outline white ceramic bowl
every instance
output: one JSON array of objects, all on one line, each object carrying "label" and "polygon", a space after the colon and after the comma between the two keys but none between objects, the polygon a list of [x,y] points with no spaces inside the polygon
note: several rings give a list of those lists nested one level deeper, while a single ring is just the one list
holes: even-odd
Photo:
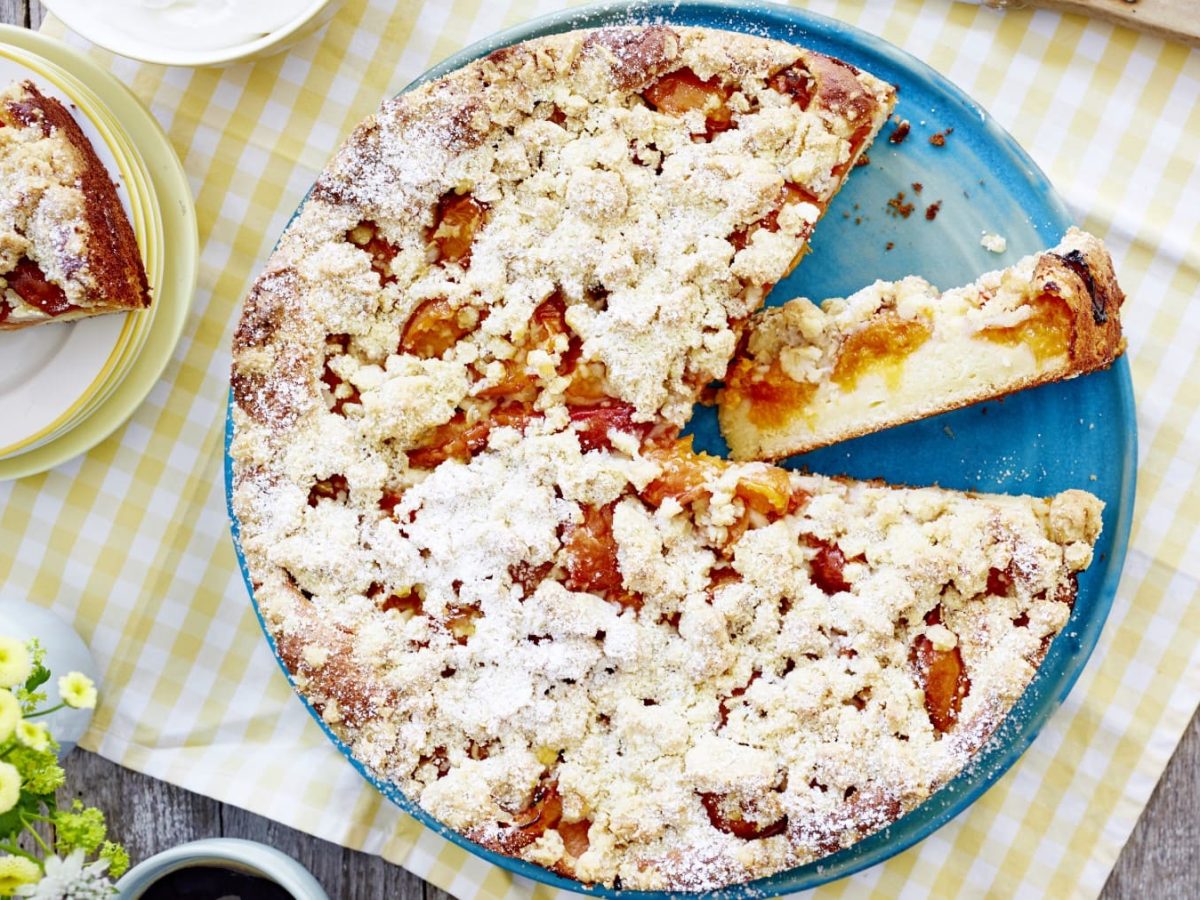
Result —
[{"label": "white ceramic bowl", "polygon": [[248,872],[275,882],[298,900],[330,900],[317,880],[298,862],[275,848],[252,841],[232,838],[210,838],[184,844],[158,854],[136,865],[117,882],[118,900],[136,900],[154,883],[170,873],[185,867],[202,866],[220,866]]},{"label": "white ceramic bowl", "polygon": [[80,14],[78,5],[61,0],[42,0],[43,4],[70,28],[94,43],[122,56],[159,65],[194,67],[221,66],[258,59],[278,53],[327,24],[345,0],[313,0],[290,22],[254,40],[214,49],[188,50],[164,46],[127,33],[109,21],[100,29],[84,15]]},{"label": "white ceramic bowl", "polygon": [[[98,669],[88,647],[70,624],[52,611],[11,595],[12,591],[0,591],[0,635],[26,641],[36,637],[46,652],[45,666],[52,672],[51,682],[43,688],[48,695],[48,705],[58,704],[57,679],[71,671],[79,671],[99,682]],[[64,708],[42,719],[60,745],[60,758],[72,750],[87,729],[93,716],[93,710]]]}]

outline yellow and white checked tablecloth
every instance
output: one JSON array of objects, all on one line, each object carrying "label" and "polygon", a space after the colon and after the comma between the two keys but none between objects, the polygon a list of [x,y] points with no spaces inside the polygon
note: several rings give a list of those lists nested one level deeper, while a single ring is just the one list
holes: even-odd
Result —
[{"label": "yellow and white checked tablecloth", "polygon": [[[380,854],[459,896],[509,897],[552,893],[493,868],[427,831],[377,796],[339,755],[291,694],[259,630],[236,566],[223,503],[222,446],[231,330],[242,295],[316,172],[355,123],[429,65],[497,29],[564,5],[550,0],[350,0],[327,30],[284,55],[222,70],[164,69],[92,52],[150,106],[182,158],[197,199],[202,251],[199,290],[186,332],[163,379],[129,424],[86,456],[47,474],[0,486],[0,586],[74,618],[102,667],[103,703],[83,745],[125,765],[352,847]],[[946,0],[812,0],[810,7],[874,32],[929,62],[988,108],[1045,169],[1081,223],[1109,241],[1127,294],[1126,321],[1141,440],[1138,500],[1128,562],[1108,625],[1080,682],[1024,757],[970,810],[905,854],[818,893],[1092,896],[1099,891],[1200,698],[1200,303],[1192,302],[1200,289],[1200,51],[1075,16],[1022,10],[1003,13]],[[87,44],[50,19],[44,29],[82,48]]]}]

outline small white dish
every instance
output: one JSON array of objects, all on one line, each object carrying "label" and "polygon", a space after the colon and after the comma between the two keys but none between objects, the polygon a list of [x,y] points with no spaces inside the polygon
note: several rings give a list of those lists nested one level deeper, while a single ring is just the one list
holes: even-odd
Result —
[{"label": "small white dish", "polygon": [[[72,626],[56,613],[25,600],[0,597],[0,635],[26,641],[36,637],[46,652],[45,666],[52,672],[51,682],[43,688],[49,696],[49,704],[57,703],[57,679],[72,671],[78,671],[99,682],[99,671],[90,650]],[[42,719],[60,746],[59,756],[63,757],[72,750],[87,730],[93,717],[94,710],[63,708]]]},{"label": "small white dish", "polygon": [[[44,5],[73,30],[99,46],[126,57],[158,65],[199,67],[228,65],[274,55],[328,23],[344,0],[262,0],[253,11],[236,0],[104,0],[44,0]],[[240,29],[235,16],[225,15],[236,11],[256,19]],[[228,44],[218,35],[223,31],[228,35]]]},{"label": "small white dish", "polygon": [[117,882],[118,900],[136,900],[157,881],[169,874],[182,868],[202,866],[217,866],[245,872],[273,881],[298,900],[328,900],[328,895],[314,877],[299,863],[273,847],[251,841],[232,838],[211,838],[184,844],[158,854],[136,865]]}]

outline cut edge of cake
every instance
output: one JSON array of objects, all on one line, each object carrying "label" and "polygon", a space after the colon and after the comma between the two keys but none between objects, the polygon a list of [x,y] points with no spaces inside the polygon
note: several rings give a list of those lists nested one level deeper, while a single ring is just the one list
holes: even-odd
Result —
[{"label": "cut edge of cake", "polygon": [[1125,349],[1119,315],[1124,296],[1116,280],[1111,258],[1099,238],[1072,227],[1056,247],[1027,257],[1008,269],[987,273],[972,284],[942,293],[919,277],[875,283],[849,297],[815,304],[801,297],[753,316],[739,355],[735,357],[718,398],[719,423],[735,459],[777,459],[1110,366]]}]

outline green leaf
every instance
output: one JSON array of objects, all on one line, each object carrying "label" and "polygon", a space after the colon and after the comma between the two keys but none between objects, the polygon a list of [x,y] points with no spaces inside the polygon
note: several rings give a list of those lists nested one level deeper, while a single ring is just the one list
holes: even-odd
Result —
[{"label": "green leaf", "polygon": [[15,839],[24,829],[23,816],[38,815],[42,807],[49,803],[53,804],[53,793],[45,796],[22,790],[17,804],[9,811],[0,815],[0,838]]},{"label": "green leaf", "polygon": [[34,667],[30,675],[25,683],[25,689],[31,693],[49,680],[52,672],[39,662]]}]

